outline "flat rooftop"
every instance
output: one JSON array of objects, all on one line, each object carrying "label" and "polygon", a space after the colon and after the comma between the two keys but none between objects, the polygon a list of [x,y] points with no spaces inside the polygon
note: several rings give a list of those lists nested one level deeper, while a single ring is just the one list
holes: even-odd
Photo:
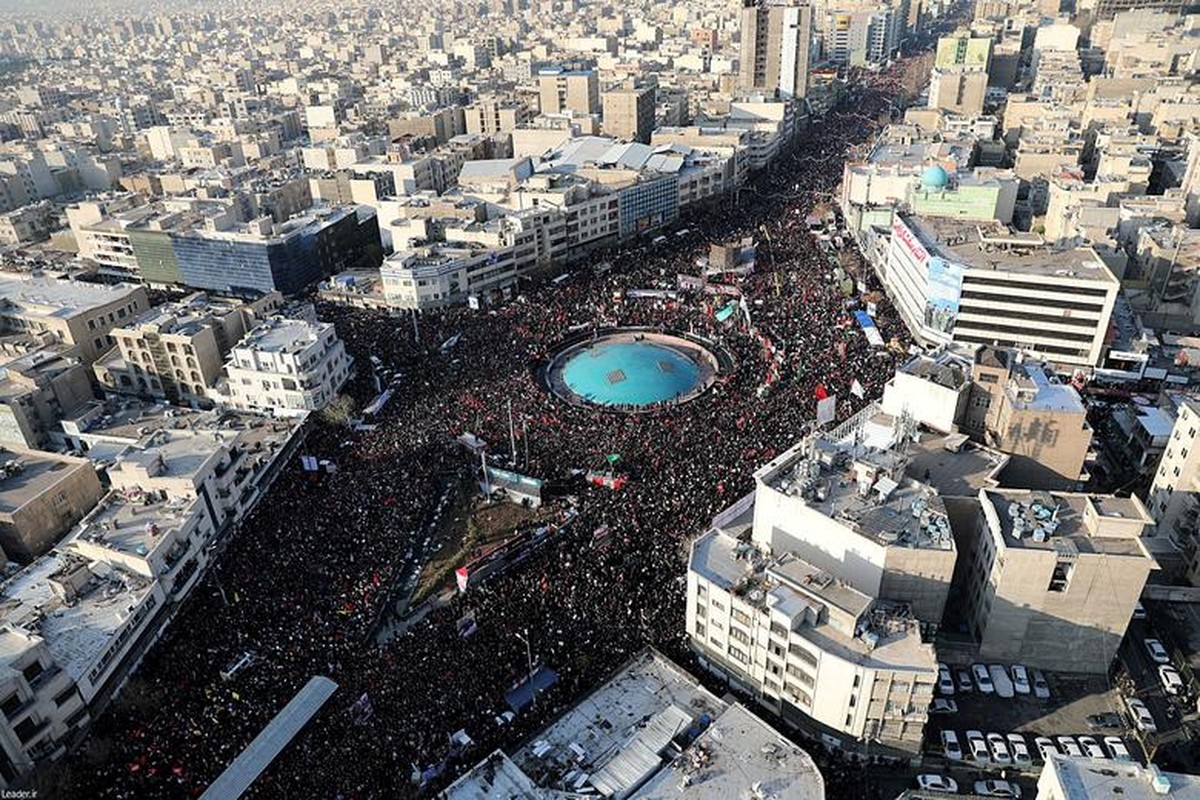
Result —
[{"label": "flat rooftop", "polygon": [[981,223],[923,216],[907,215],[903,219],[930,252],[973,269],[999,271],[1017,274],[1083,281],[1095,281],[1115,286],[1120,283],[1091,248],[1047,246],[1037,234],[1016,232],[997,222]]},{"label": "flat rooftop", "polygon": [[1046,767],[1053,771],[1065,792],[1063,800],[1110,800],[1116,796],[1124,800],[1200,800],[1200,776],[1177,773],[1170,773],[1144,767],[1139,764],[1070,757],[1055,755]]},{"label": "flat rooftop", "polygon": [[321,323],[314,325],[304,320],[274,317],[258,325],[237,344],[234,349],[250,349],[266,352],[298,352],[317,341],[322,331],[327,327],[329,323]]},{"label": "flat rooftop", "polygon": [[1042,365],[1026,363],[1015,367],[1006,390],[1015,408],[1026,410],[1042,411],[1086,415],[1086,407],[1076,389],[1071,385],[1062,383],[1048,375]]},{"label": "flat rooftop", "polygon": [[50,317],[66,320],[93,309],[117,302],[140,287],[123,284],[114,286],[56,279],[48,277],[29,277],[0,273],[0,316],[11,315],[10,309],[25,317]]},{"label": "flat rooftop", "polygon": [[977,498],[979,489],[995,487],[1008,460],[1006,455],[968,441],[960,434],[942,436],[922,435],[919,441],[909,445],[906,474],[933,487],[944,497],[964,497]]},{"label": "flat rooftop", "polygon": [[[1061,552],[1067,555],[1100,554],[1150,559],[1137,534],[1103,533],[1092,534],[1086,526],[1084,516],[1090,504],[1100,518],[1138,521],[1146,525],[1153,524],[1153,519],[1131,498],[1029,490],[985,489],[984,496],[992,504],[1000,523],[1005,546],[1014,549],[1030,549]],[[1034,536],[1039,527],[1047,533],[1040,541]],[[1019,530],[1020,538],[1014,535],[1014,530]]]},{"label": "flat rooftop", "polygon": [[53,553],[38,560],[0,587],[0,619],[42,637],[56,662],[77,680],[82,678],[108,646],[129,615],[129,609],[138,605],[153,588],[153,583],[139,576],[98,563],[88,564],[94,574],[73,604],[67,605],[53,593],[49,581],[56,572],[80,564],[85,560],[73,555]]},{"label": "flat rooftop", "polygon": [[154,494],[136,490],[114,490],[108,494],[69,536],[61,547],[71,550],[74,543],[95,545],[133,559],[144,559],[168,542],[175,543],[175,538],[167,535],[180,527],[193,512],[196,500],[177,496],[168,500],[158,499]]},{"label": "flat rooftop", "polygon": [[42,495],[68,476],[81,465],[90,468],[86,461],[39,451],[16,451],[0,447],[0,519],[11,514],[34,499]]},{"label": "flat rooftop", "polygon": [[500,750],[492,753],[443,792],[445,800],[477,800],[481,798],[521,798],[525,800],[564,800],[568,798],[624,796],[633,800],[723,800],[740,797],[759,785],[778,798],[823,800],[824,780],[809,755],[740,705],[726,703],[699,685],[692,677],[652,649],[639,654],[604,685],[535,736],[511,758]]}]

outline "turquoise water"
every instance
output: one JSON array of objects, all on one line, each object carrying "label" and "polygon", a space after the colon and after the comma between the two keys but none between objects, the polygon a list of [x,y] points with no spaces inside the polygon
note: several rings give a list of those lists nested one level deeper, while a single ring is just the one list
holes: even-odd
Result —
[{"label": "turquoise water", "polygon": [[685,356],[671,348],[648,342],[625,342],[621,343],[598,343],[570,355],[563,368],[562,377],[567,386],[577,395],[601,405],[628,405],[645,406],[672,399],[691,392],[700,380],[700,368]]}]

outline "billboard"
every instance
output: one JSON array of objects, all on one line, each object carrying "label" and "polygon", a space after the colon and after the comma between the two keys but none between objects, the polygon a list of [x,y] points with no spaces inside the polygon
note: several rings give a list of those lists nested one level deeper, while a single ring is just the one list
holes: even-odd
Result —
[{"label": "billboard", "polygon": [[951,334],[959,308],[962,283],[963,265],[947,261],[941,257],[931,256],[927,262],[927,287],[924,325],[928,328],[946,334]]}]

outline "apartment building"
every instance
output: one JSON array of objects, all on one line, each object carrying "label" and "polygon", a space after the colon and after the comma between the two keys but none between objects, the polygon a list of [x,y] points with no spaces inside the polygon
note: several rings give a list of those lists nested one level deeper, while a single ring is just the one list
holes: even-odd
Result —
[{"label": "apartment building", "polygon": [[175,405],[206,407],[213,403],[209,393],[222,375],[224,357],[256,321],[282,304],[282,295],[271,293],[253,302],[213,298],[204,293],[195,293],[181,300],[156,307],[111,332],[117,346],[95,362],[93,370],[101,386],[108,391],[166,400]]},{"label": "apartment building", "polygon": [[1064,369],[1089,368],[1100,362],[1120,283],[1093,247],[1047,248],[1040,236],[1015,232],[999,224],[971,223],[901,214],[894,216],[887,261],[880,277],[913,335],[925,345],[955,342],[1011,347]]},{"label": "apartment building", "polygon": [[529,108],[523,103],[490,99],[478,101],[463,108],[467,134],[480,134],[489,135],[502,132],[508,132],[528,124],[532,117]]},{"label": "apartment building", "polygon": [[755,472],[755,491],[714,518],[712,528],[693,543],[689,560],[687,631],[701,662],[786,719],[811,730],[854,740],[868,739],[907,753],[918,750],[937,673],[933,647],[923,639],[922,628],[936,627],[944,614],[957,554],[947,511],[935,491],[904,473],[908,458],[889,433],[858,417],[829,433],[813,435]]},{"label": "apartment building", "polygon": [[744,89],[762,91],[783,99],[804,98],[808,93],[810,58],[810,44],[812,33],[812,8],[807,4],[776,2],[769,0],[744,0],[741,17],[741,39],[739,85]]},{"label": "apartment building", "polygon": [[598,74],[593,70],[567,70],[560,68],[545,68],[539,71],[538,77],[540,114],[560,114],[568,111],[583,115],[602,113]]},{"label": "apartment building", "polygon": [[970,627],[980,643],[979,660],[991,662],[1016,663],[1053,671],[1107,674],[1148,576],[1158,566],[1140,539],[1153,520],[1139,499],[1034,490],[981,489],[978,496],[981,512],[970,552],[963,554],[967,565],[964,600]]},{"label": "apartment building", "polygon": [[17,348],[13,355],[0,356],[0,444],[32,449],[49,449],[62,437],[57,425],[63,417],[72,413],[93,399],[88,366],[74,354],[74,348],[68,345],[56,344],[41,346],[34,340],[29,349]]},{"label": "apartment building", "polygon": [[110,331],[124,320],[147,309],[150,305],[145,287],[126,284],[112,286],[43,277],[34,277],[0,273],[0,333],[29,334],[48,344],[54,342],[75,346],[72,353],[88,364],[111,346]]},{"label": "apartment building", "polygon": [[227,381],[217,389],[223,403],[238,409],[268,413],[278,417],[303,416],[323,408],[334,399],[353,371],[352,358],[348,355],[332,324],[277,317],[272,317],[257,326],[232,349],[226,364]]},{"label": "apartment building", "polygon": [[[1175,409],[1175,419],[1153,479],[1148,497],[1149,508],[1154,517],[1158,536],[1166,536],[1185,552],[1190,554],[1197,551],[1197,520],[1200,516],[1200,400],[1184,395],[1171,395]],[[1194,558],[1190,567],[1194,584],[1200,574]]]},{"label": "apartment building", "polygon": [[611,136],[624,141],[648,144],[655,127],[656,101],[656,86],[651,85],[639,87],[625,87],[608,90],[602,94],[603,131],[605,136]]},{"label": "apartment building", "polygon": [[77,522],[96,505],[103,492],[95,467],[85,459],[42,451],[6,447],[0,449],[0,544],[7,559],[27,563],[46,553]]}]

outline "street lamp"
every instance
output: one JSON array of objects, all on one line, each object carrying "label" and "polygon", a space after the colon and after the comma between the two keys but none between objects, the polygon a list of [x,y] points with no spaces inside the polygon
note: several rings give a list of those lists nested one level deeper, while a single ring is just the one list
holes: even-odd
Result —
[{"label": "street lamp", "polygon": [[525,629],[524,634],[520,633],[513,634],[525,644],[527,659],[527,675],[526,680],[530,682],[531,688],[531,703],[536,708],[536,685],[532,683],[533,671],[533,666],[530,642],[528,636],[528,629]]}]

